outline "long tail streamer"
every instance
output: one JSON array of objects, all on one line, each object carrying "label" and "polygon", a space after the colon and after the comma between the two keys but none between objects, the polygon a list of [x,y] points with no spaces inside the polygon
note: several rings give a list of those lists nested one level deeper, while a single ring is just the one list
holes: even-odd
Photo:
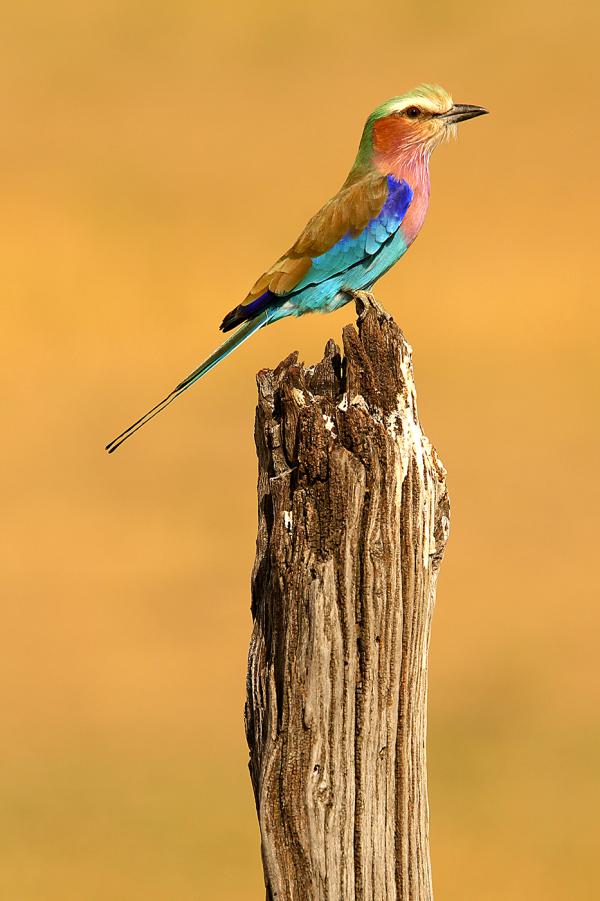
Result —
[{"label": "long tail streamer", "polygon": [[167,396],[114,439],[106,447],[107,453],[112,453],[125,441],[168,406],[188,388],[206,374],[233,351],[268,322],[272,314],[272,310],[265,310],[252,320],[245,323],[192,372],[171,391]]}]

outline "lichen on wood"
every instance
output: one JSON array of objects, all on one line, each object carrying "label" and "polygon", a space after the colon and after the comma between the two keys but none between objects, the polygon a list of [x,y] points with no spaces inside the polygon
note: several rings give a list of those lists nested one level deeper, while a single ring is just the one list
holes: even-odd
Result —
[{"label": "lichen on wood", "polygon": [[328,341],[322,361],[306,369],[293,353],[274,370],[259,372],[255,435],[258,458],[259,525],[252,588],[253,631],[249,656],[246,715],[251,775],[260,827],[263,864],[268,901],[429,901],[432,897],[428,841],[428,811],[425,749],[428,647],[437,576],[448,534],[449,507],[444,468],[419,423],[410,347],[395,322],[366,294],[356,295],[358,322],[343,329],[343,358],[333,341]]}]

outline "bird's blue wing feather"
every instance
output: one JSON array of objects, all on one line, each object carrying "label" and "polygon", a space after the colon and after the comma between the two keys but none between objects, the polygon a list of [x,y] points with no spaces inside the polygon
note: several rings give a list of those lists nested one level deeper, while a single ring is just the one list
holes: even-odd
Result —
[{"label": "bird's blue wing feather", "polygon": [[387,176],[388,187],[387,198],[378,216],[372,219],[358,235],[353,236],[349,233],[343,236],[339,241],[323,254],[312,259],[311,268],[286,296],[291,297],[303,291],[310,286],[318,285],[362,263],[367,263],[369,257],[376,255],[398,230],[413,198],[413,191],[405,180],[397,180],[391,175]]},{"label": "bird's blue wing feather", "polygon": [[[326,307],[348,276],[350,284],[360,269],[375,273],[380,262],[386,261],[382,271],[390,267],[406,247],[392,246],[413,197],[413,191],[408,183],[388,175],[366,183],[362,189],[361,183],[340,192],[313,219],[289,253],[285,255],[266,273],[259,279],[246,301],[232,310],[224,319],[221,328],[228,330],[268,309],[279,310],[278,317]],[[377,206],[378,212],[358,232],[352,228],[352,216],[339,211],[339,205],[345,203],[358,205],[359,215],[372,198],[367,193],[377,187],[385,181],[385,199]],[[339,220],[346,223],[346,232],[338,231],[338,237],[328,244],[328,234],[339,229]],[[365,190],[365,203],[361,204],[361,197],[355,194]],[[354,198],[346,196],[348,191],[355,192]],[[323,252],[315,250],[324,246]]]}]

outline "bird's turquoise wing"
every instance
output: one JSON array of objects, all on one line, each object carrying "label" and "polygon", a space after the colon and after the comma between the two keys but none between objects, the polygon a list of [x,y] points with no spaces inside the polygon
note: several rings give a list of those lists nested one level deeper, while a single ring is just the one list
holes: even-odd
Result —
[{"label": "bird's turquoise wing", "polygon": [[391,176],[369,175],[338,192],[310,221],[299,238],[288,252],[256,282],[245,301],[226,316],[221,327],[226,331],[269,307],[280,306],[313,287],[352,271],[355,267],[368,265],[391,241],[398,231],[413,197],[412,190],[406,181],[395,179]]},{"label": "bird's turquoise wing", "polygon": [[311,267],[286,296],[294,295],[312,285],[318,285],[327,280],[343,274],[357,266],[367,264],[388,244],[399,229],[413,196],[413,192],[407,182],[395,180],[392,176],[387,176],[388,192],[384,203],[378,214],[370,219],[357,235],[349,231],[327,250],[323,253],[311,259]]}]

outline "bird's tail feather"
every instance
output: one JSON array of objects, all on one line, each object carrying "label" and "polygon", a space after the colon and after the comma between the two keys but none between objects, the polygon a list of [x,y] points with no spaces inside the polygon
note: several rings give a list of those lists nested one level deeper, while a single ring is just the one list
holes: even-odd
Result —
[{"label": "bird's tail feather", "polygon": [[189,387],[207,373],[258,330],[267,324],[272,314],[272,310],[265,310],[257,315],[254,319],[246,322],[229,338],[221,345],[192,372],[175,387],[173,391],[107,445],[106,450],[112,454],[121,444],[164,409]]}]

